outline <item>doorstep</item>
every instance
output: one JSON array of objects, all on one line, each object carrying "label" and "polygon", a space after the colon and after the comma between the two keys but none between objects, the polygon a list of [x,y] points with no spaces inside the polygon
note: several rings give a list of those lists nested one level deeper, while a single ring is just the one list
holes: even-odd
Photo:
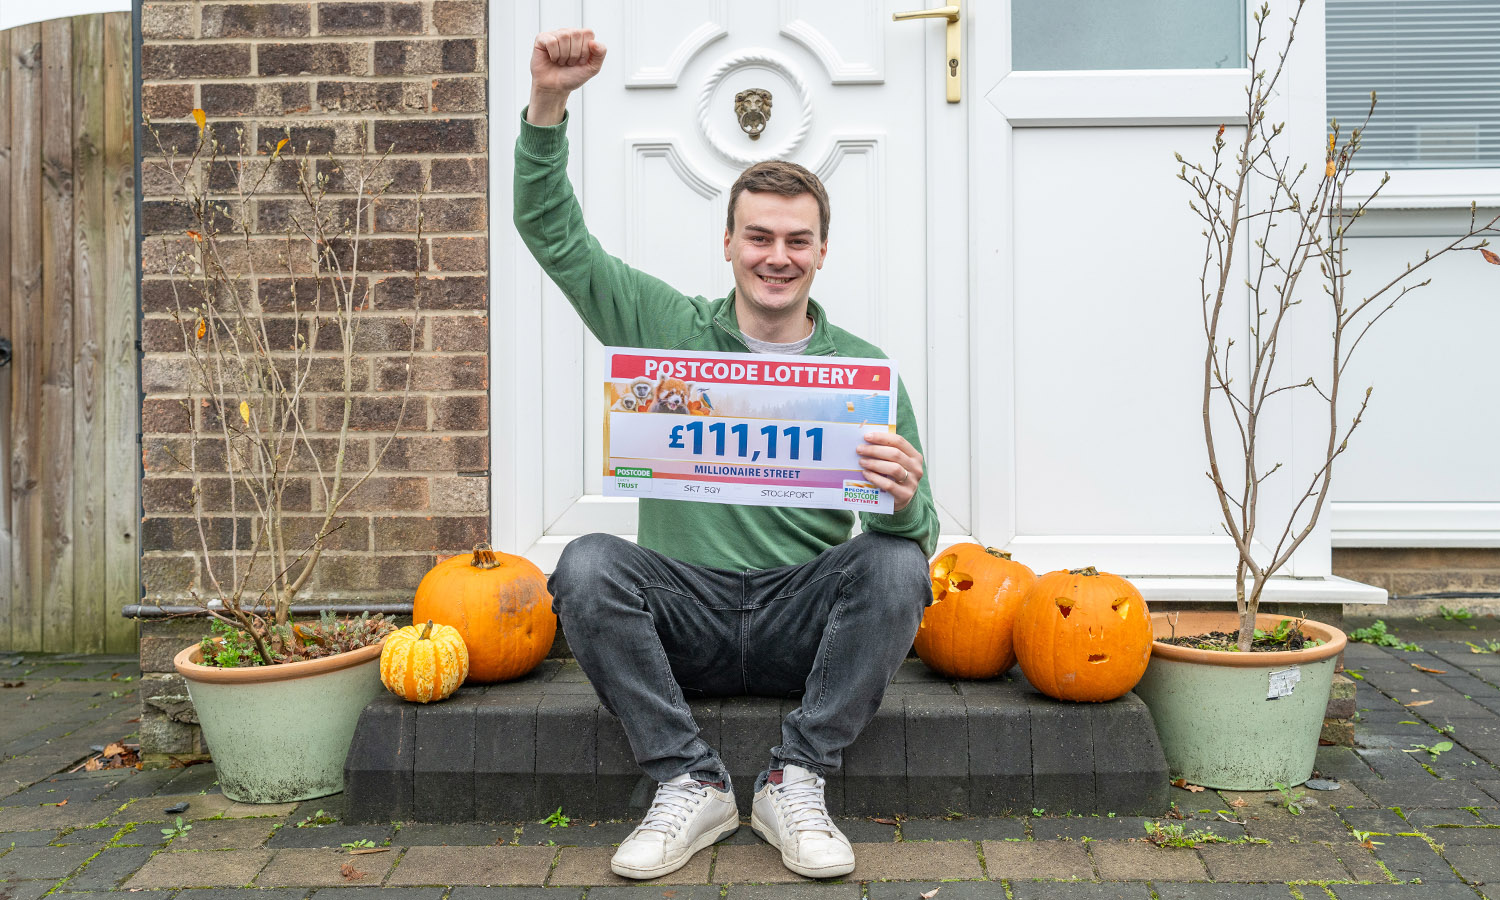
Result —
[{"label": "doorstep", "polygon": [[[1104,705],[1059,702],[1038,694],[1017,670],[984,682],[954,682],[935,675],[916,659],[902,664],[870,726],[846,751],[843,768],[829,779],[826,798],[835,816],[885,816],[998,815],[1043,809],[1051,813],[1160,815],[1171,805],[1166,765],[1149,711],[1133,693]],[[559,808],[586,818],[634,818],[649,804],[654,786],[639,772],[618,720],[602,707],[574,660],[547,659],[526,678],[500,685],[467,686],[444,702],[421,707],[384,694],[364,709],[346,762],[346,823],[536,820]],[[718,749],[730,772],[740,808],[748,808],[753,781],[780,738],[781,719],[799,704],[796,700],[737,697],[690,701],[705,740]]]}]

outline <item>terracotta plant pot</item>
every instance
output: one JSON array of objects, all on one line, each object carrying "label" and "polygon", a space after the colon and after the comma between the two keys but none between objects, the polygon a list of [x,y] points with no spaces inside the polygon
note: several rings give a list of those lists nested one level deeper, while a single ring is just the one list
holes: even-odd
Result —
[{"label": "terracotta plant pot", "polygon": [[[1248,653],[1201,650],[1163,643],[1159,638],[1238,630],[1238,617],[1233,611],[1211,612],[1154,613],[1152,656],[1145,675],[1134,690],[1152,712],[1171,775],[1205,787],[1236,790],[1271,790],[1276,783],[1299,785],[1311,776],[1337,658],[1346,646],[1345,634],[1333,626],[1305,619],[1303,633],[1324,643],[1304,650]],[[1259,614],[1256,627],[1269,630],[1288,616]]]},{"label": "terracotta plant pot", "polygon": [[379,677],[379,659],[383,642],[357,650],[319,659],[269,666],[226,668],[201,666],[201,649],[197,643],[181,651],[173,660],[177,670],[185,679],[225,795],[238,802],[275,803],[317,798],[342,791],[344,762],[361,710],[383,690]]}]

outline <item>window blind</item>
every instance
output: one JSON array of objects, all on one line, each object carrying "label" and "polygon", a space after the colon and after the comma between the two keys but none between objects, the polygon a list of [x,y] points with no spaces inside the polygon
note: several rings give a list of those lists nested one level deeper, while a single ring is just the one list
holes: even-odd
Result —
[{"label": "window blind", "polygon": [[1326,0],[1327,107],[1329,116],[1338,120],[1344,133],[1364,120],[1371,90],[1377,92],[1377,107],[1365,134],[1356,169],[1467,168],[1500,166],[1500,0]]}]

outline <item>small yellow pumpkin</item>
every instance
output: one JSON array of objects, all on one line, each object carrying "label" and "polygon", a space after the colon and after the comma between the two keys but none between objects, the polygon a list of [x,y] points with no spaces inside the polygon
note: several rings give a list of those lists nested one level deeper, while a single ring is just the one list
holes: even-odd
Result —
[{"label": "small yellow pumpkin", "polygon": [[380,657],[380,678],[387,689],[408,701],[424,703],[446,699],[462,684],[469,671],[469,655],[462,636],[453,626],[435,624],[429,619],[424,626],[405,626],[387,637]]}]

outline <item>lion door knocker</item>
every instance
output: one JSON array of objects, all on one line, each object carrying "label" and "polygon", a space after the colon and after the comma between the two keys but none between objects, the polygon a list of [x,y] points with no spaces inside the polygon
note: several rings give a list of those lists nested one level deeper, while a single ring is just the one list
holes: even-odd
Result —
[{"label": "lion door knocker", "polygon": [[735,97],[735,112],[741,129],[753,140],[758,140],[771,115],[772,103],[772,95],[767,89],[751,88],[739,92]]}]

